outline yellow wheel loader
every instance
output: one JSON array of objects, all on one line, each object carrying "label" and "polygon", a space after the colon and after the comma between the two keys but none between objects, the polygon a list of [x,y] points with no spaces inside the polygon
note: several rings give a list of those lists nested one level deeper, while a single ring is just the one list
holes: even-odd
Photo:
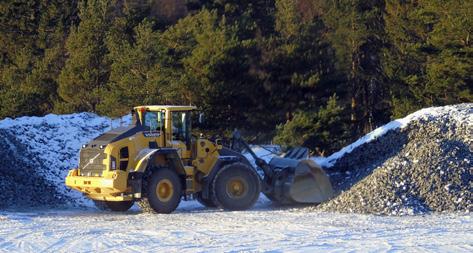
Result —
[{"label": "yellow wheel loader", "polygon": [[[333,192],[329,179],[321,168],[311,160],[301,159],[307,152],[301,149],[292,152],[285,157],[275,157],[268,163],[258,157],[236,131],[233,136],[230,147],[223,147],[218,141],[214,142],[191,134],[191,115],[197,108],[193,106],[139,106],[132,109],[132,122],[130,126],[117,128],[103,134],[81,148],[78,168],[70,170],[65,180],[67,186],[80,192],[94,201],[99,210],[126,211],[136,202],[143,211],[162,213],[172,213],[182,200],[196,199],[206,207],[217,207],[229,210],[244,210],[252,207],[262,191],[271,200],[280,203],[320,203],[332,197]],[[255,158],[256,167],[241,153],[242,149],[247,151]]]}]

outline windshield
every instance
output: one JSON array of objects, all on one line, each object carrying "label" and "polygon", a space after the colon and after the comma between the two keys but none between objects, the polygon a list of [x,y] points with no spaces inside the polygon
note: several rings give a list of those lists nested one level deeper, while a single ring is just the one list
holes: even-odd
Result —
[{"label": "windshield", "polygon": [[147,131],[159,131],[163,129],[164,125],[164,112],[147,112],[145,113],[144,122],[144,126]]}]

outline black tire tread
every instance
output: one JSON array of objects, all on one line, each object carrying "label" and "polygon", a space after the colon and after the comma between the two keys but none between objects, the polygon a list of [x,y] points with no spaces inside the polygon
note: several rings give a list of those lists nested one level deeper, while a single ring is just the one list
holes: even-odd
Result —
[{"label": "black tire tread", "polygon": [[[176,172],[168,168],[164,167],[165,168],[160,168],[156,170],[155,170],[146,177],[143,181],[142,193],[142,197],[141,199],[137,201],[137,204],[140,208],[142,212],[147,213],[155,213],[153,214],[162,213],[171,213],[167,211],[165,212],[161,211],[159,212],[152,207],[150,203],[150,201],[148,197],[149,186],[149,180],[152,180],[154,174],[157,173],[161,173],[164,171],[168,171],[172,173],[176,173],[177,176]],[[179,204],[181,196],[181,192],[180,194],[179,201],[177,201],[176,209]],[[174,189],[177,191],[181,191],[181,189]]]},{"label": "black tire tread", "polygon": [[[224,167],[219,170],[214,178],[214,180],[212,186],[212,199],[218,208],[222,209],[235,211],[238,210],[245,210],[250,208],[255,204],[259,197],[259,193],[261,192],[261,183],[259,179],[259,176],[254,169],[251,168],[246,164],[239,162],[235,163],[233,163],[225,165]],[[234,209],[233,208],[225,207],[218,199],[216,185],[217,180],[228,170],[233,166],[237,166],[246,168],[247,171],[258,179],[257,191],[258,193],[247,207]]]},{"label": "black tire tread", "polygon": [[203,197],[201,192],[200,192],[196,194],[196,199],[199,203],[208,208],[216,208],[217,206],[217,204],[215,204],[213,199],[212,196],[208,199],[204,198]]}]

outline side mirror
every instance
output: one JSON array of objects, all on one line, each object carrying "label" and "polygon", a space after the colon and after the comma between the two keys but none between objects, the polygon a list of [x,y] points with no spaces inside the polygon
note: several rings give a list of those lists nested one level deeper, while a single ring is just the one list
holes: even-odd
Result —
[{"label": "side mirror", "polygon": [[217,150],[221,150],[223,147],[222,141],[223,143],[222,139],[216,139],[215,143],[217,147]]},{"label": "side mirror", "polygon": [[201,112],[200,114],[199,112],[199,116],[198,120],[199,124],[203,124],[205,120],[205,116],[203,112]]}]

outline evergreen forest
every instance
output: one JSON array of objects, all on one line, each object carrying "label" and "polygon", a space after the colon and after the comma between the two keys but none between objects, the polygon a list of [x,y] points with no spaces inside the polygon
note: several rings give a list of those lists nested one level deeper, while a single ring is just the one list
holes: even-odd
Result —
[{"label": "evergreen forest", "polygon": [[402,117],[421,108],[468,102],[473,102],[473,1],[467,0],[1,0],[0,5],[0,118],[82,112],[91,112],[116,118],[128,113],[133,106],[148,104],[194,104],[205,113],[206,122],[201,130],[224,135],[237,128],[257,142],[272,142],[288,146],[306,146],[319,155],[327,155],[393,119]]}]

